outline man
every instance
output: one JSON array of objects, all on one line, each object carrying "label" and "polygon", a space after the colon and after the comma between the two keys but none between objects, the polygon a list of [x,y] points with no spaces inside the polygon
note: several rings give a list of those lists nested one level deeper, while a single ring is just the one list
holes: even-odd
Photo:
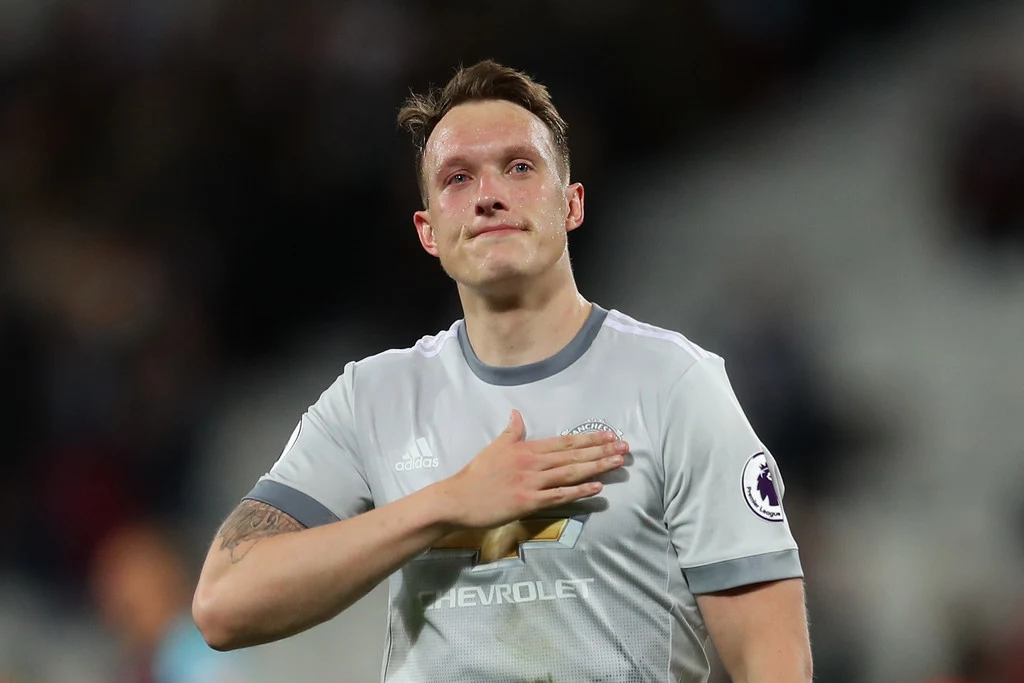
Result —
[{"label": "man", "polygon": [[225,650],[283,638],[333,617],[388,577],[391,613],[382,679],[389,682],[450,681],[706,681],[709,667],[703,649],[709,634],[735,682],[792,683],[810,680],[810,660],[799,557],[781,508],[782,485],[773,459],[751,430],[730,390],[721,359],[677,335],[602,309],[580,297],[571,272],[566,235],[584,222],[584,187],[570,181],[566,128],[543,87],[520,73],[489,61],[459,71],[443,89],[410,98],[398,119],[414,138],[423,208],[413,216],[420,242],[457,283],[465,318],[434,337],[348,365],[341,376],[302,417],[279,460],[224,524],[210,549],[193,603],[196,621],[210,645]]}]

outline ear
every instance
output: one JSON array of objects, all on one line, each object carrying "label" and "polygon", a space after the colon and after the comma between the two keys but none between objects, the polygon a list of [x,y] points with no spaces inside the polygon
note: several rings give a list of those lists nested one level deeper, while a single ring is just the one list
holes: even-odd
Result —
[{"label": "ear", "polygon": [[421,245],[425,251],[433,256],[438,257],[439,255],[433,228],[428,210],[421,210],[414,213],[413,219]]},{"label": "ear", "polygon": [[565,228],[568,233],[577,228],[583,223],[584,217],[584,189],[582,183],[572,183],[566,189],[566,195],[568,206]]}]

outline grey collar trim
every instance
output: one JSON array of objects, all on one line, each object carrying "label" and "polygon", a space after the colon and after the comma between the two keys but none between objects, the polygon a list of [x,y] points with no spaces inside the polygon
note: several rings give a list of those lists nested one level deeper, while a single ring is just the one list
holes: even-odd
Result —
[{"label": "grey collar trim", "polygon": [[544,360],[522,366],[502,367],[487,365],[480,360],[472,348],[466,332],[464,320],[460,320],[457,327],[457,336],[464,357],[474,374],[483,381],[492,385],[509,386],[528,384],[550,377],[564,370],[577,361],[590,347],[600,331],[608,312],[594,303],[591,312],[580,331],[566,346],[554,355]]}]

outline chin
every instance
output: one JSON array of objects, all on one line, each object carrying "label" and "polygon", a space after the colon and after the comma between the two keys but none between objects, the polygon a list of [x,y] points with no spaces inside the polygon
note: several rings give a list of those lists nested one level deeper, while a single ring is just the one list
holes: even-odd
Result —
[{"label": "chin", "polygon": [[477,273],[465,283],[472,288],[484,294],[502,296],[516,293],[530,277],[531,273],[517,264],[504,264],[500,267],[489,267]]},{"label": "chin", "polygon": [[507,253],[503,254],[490,253],[486,257],[470,261],[462,270],[463,278],[455,278],[474,286],[484,286],[490,283],[496,284],[511,280],[519,280],[531,274],[530,259],[524,258],[522,254]]}]

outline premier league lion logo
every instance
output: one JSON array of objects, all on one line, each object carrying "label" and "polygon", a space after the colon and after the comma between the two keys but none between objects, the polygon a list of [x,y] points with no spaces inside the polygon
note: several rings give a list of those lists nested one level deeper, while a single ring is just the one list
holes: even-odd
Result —
[{"label": "premier league lion logo", "polygon": [[770,468],[765,463],[761,468],[760,474],[757,480],[757,490],[761,497],[762,501],[773,507],[779,506],[778,496],[773,482]]},{"label": "premier league lion logo", "polygon": [[774,476],[765,453],[761,452],[751,457],[747,462],[743,470],[742,481],[742,490],[745,500],[752,511],[764,520],[772,522],[779,522],[783,521],[783,515],[779,491],[774,480]]}]

